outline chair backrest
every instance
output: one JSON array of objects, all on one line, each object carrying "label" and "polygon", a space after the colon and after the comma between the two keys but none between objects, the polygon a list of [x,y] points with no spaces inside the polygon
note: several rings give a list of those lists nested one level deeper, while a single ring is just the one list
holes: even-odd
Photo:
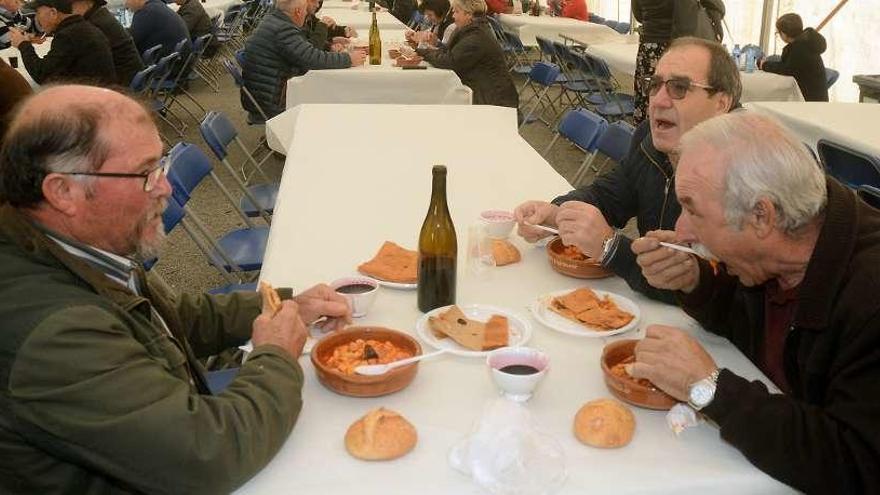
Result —
[{"label": "chair backrest", "polygon": [[182,142],[175,145],[169,152],[170,166],[167,179],[172,186],[172,195],[181,205],[185,205],[190,198],[192,193],[201,181],[211,173],[213,167],[208,157],[196,146],[189,143]]},{"label": "chair backrest", "polygon": [[880,188],[867,185],[861,185],[857,191],[859,196],[867,203],[876,209],[880,209]]},{"label": "chair backrest", "polygon": [[827,68],[825,69],[826,77],[826,89],[830,89],[835,83],[838,79],[840,74],[837,70]]},{"label": "chair backrest", "polygon": [[618,24],[618,22],[610,19],[606,19],[603,23],[607,26],[615,30],[617,30]]},{"label": "chair backrest", "polygon": [[241,72],[239,68],[235,63],[228,59],[223,59],[223,65],[234,80],[235,84],[238,88],[242,88],[244,84],[243,77]]},{"label": "chair backrest", "polygon": [[129,86],[130,90],[135,93],[140,93],[147,89],[157,66],[155,65],[149,65],[135,74],[132,79]]},{"label": "chair backrest", "polygon": [[585,52],[583,55],[584,60],[586,61],[591,72],[595,77],[601,80],[610,81],[612,77],[611,71],[606,62],[602,59]]},{"label": "chair backrest", "polygon": [[608,126],[607,121],[602,117],[590,111],[583,108],[576,108],[567,112],[560,122],[558,129],[559,133],[585,151],[589,152],[595,149],[597,140],[605,131]]},{"label": "chair backrest", "polygon": [[238,50],[234,53],[235,58],[240,67],[244,67],[245,60],[246,54],[245,56],[245,51],[242,47],[242,49]]},{"label": "chair backrest", "polygon": [[156,65],[156,72],[157,76],[164,79],[170,74],[174,67],[175,63],[180,57],[180,53],[174,52],[159,59]]},{"label": "chair backrest", "polygon": [[597,140],[595,148],[616,162],[619,163],[624,159],[629,151],[634,131],[634,128],[629,124],[622,121],[618,121],[609,125]]},{"label": "chair backrest", "polygon": [[555,51],[551,40],[544,38],[540,36],[536,36],[536,41],[539,48],[543,56],[548,58],[547,62],[553,62],[555,55]]},{"label": "chair backrest", "polygon": [[168,198],[166,208],[162,215],[163,225],[166,233],[169,233],[182,221],[186,214],[184,209],[176,199],[172,196]]},{"label": "chair backrest", "polygon": [[529,79],[534,82],[543,86],[549,86],[554,84],[560,72],[560,68],[556,64],[540,61],[535,63],[528,75]]},{"label": "chair backrest", "polygon": [[597,23],[600,24],[604,24],[605,20],[605,18],[601,16],[594,14],[591,13],[589,16],[589,22]]},{"label": "chair backrest", "polygon": [[868,185],[880,188],[880,159],[852,149],[825,139],[820,139],[816,146],[821,161],[825,167],[826,172],[852,188],[857,188],[863,185]]},{"label": "chair backrest", "polygon": [[524,45],[518,35],[509,31],[503,31],[503,35],[511,48],[518,53],[525,53],[526,49]]},{"label": "chair backrest", "polygon": [[218,159],[223,160],[228,153],[228,146],[236,137],[238,133],[233,124],[222,112],[210,111],[200,124],[200,130],[204,139]]},{"label": "chair backrest", "polygon": [[631,26],[630,23],[624,22],[619,22],[616,28],[616,31],[622,34],[628,34],[630,30]]},{"label": "chair backrest", "polygon": [[160,44],[147,49],[142,53],[141,57],[143,62],[145,66],[152,65],[156,64],[158,60],[160,53],[162,49],[162,45]]}]

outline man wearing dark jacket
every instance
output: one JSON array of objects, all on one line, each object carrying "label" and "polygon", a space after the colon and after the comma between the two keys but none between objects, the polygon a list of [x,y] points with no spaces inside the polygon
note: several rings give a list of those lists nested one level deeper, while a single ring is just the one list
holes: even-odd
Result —
[{"label": "man wearing dark jacket", "polygon": [[[307,14],[307,0],[277,0],[275,7],[263,19],[255,31],[246,42],[242,71],[245,85],[270,119],[286,109],[286,90],[288,78],[300,76],[313,69],[340,69],[363,64],[365,57],[364,51],[353,51],[349,53],[332,53],[315,48],[309,41],[303,27]],[[242,94],[242,104],[249,112],[250,122],[259,122],[263,120],[248,98]]]},{"label": "man wearing dark jacket", "polygon": [[337,37],[343,37],[347,38],[356,36],[356,32],[352,29],[346,26],[337,25],[334,19],[328,16],[323,16],[319,19],[316,14],[320,9],[322,5],[322,0],[307,0],[307,16],[303,28],[307,31],[309,40],[316,49],[327,50],[333,49],[338,51],[345,46],[333,47],[333,39]]},{"label": "man wearing dark jacket", "polygon": [[32,45],[32,37],[14,29],[10,32],[12,44],[19,49],[25,67],[35,82],[39,84],[66,79],[98,84],[111,85],[117,82],[116,74],[109,42],[100,30],[80,16],[74,14],[70,0],[37,0],[29,5],[35,9],[37,21],[45,32],[54,35],[51,50],[44,58],[38,57]]},{"label": "man wearing dark jacket", "polygon": [[110,46],[117,77],[118,84],[122,86],[128,86],[136,73],[144,68],[140,55],[130,35],[114,16],[105,6],[106,0],[73,0],[73,12],[80,15],[100,30],[108,40]]},{"label": "man wearing dark jacket", "polygon": [[826,42],[823,36],[811,28],[804,29],[801,18],[796,14],[791,13],[781,16],[776,23],[776,28],[783,41],[787,43],[779,61],[763,61],[760,68],[765,71],[794,77],[806,101],[828,101],[828,93],[825,68],[821,55],[826,49]]},{"label": "man wearing dark jacket", "polygon": [[[763,371],[782,393],[719,366],[698,340],[683,330],[657,325],[647,327],[645,338],[636,346],[633,376],[648,379],[671,396],[688,403],[719,426],[721,438],[740,450],[756,467],[796,489],[811,494],[880,494],[880,297],[880,211],[872,208],[843,186],[823,173],[798,138],[768,117],[748,112],[738,112],[701,123],[682,138],[680,159],[676,171],[676,194],[684,209],[673,232],[657,231],[632,243],[649,284],[677,292],[684,309],[707,330],[727,338]],[[717,275],[708,262],[694,260],[685,266],[658,242],[689,243],[707,259],[722,263]]]},{"label": "man wearing dark jacket", "polygon": [[20,11],[21,4],[21,0],[0,0],[0,50],[11,47],[10,36],[10,30],[14,28],[28,32],[34,32],[33,13],[26,15]]},{"label": "man wearing dark jacket", "polygon": [[[521,235],[531,243],[548,234],[530,224],[557,225],[564,244],[575,246],[625,280],[632,289],[664,302],[675,303],[675,294],[652,287],[646,282],[630,248],[631,240],[619,231],[635,216],[639,232],[643,235],[651,230],[672,228],[681,210],[674,194],[673,168],[669,156],[685,132],[702,121],[724,114],[737,106],[742,90],[739,72],[732,59],[720,44],[696,38],[680,38],[673,43],[661,59],[651,80],[646,82],[650,94],[649,109],[650,118],[636,130],[629,153],[620,164],[588,185],[556,198],[551,202],[529,201],[515,209]],[[681,253],[681,262],[686,263],[690,260]]]},{"label": "man wearing dark jacket", "polygon": [[186,25],[181,17],[167,7],[165,3],[160,0],[125,0],[125,5],[134,12],[129,30],[138,50],[142,54],[148,49],[157,45],[161,45],[160,56],[165,56],[173,52],[177,43],[183,40],[190,41],[190,35]]},{"label": "man wearing dark jacket", "polygon": [[174,0],[179,7],[177,13],[183,20],[192,39],[211,33],[211,20],[207,13],[202,5],[200,0]]}]

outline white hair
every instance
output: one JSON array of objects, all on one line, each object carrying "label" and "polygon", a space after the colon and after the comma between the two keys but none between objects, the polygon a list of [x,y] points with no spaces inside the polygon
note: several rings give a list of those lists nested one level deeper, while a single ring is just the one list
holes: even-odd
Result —
[{"label": "white hair", "polygon": [[773,118],[753,112],[743,110],[712,118],[697,125],[681,138],[680,149],[682,154],[702,145],[707,145],[720,154],[727,168],[723,183],[725,217],[728,224],[741,228],[745,216],[751,213],[762,198],[769,200],[776,207],[777,227],[789,236],[814,219],[823,211],[827,201],[826,179],[824,172],[804,144]]},{"label": "white hair", "polygon": [[485,15],[487,11],[487,5],[485,0],[452,0],[451,4],[464,12],[473,15]]}]

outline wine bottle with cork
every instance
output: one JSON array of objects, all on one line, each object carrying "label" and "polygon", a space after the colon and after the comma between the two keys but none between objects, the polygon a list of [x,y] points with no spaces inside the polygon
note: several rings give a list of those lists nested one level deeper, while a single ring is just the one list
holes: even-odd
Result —
[{"label": "wine bottle with cork", "polygon": [[369,61],[371,65],[377,65],[381,64],[382,52],[382,44],[378,27],[376,13],[374,10],[372,13],[372,20],[369,33]]},{"label": "wine bottle with cork", "polygon": [[420,231],[418,250],[418,282],[417,297],[419,311],[427,312],[439,307],[447,306],[455,303],[457,258],[457,239],[454,225],[448,209],[446,187],[447,170],[445,166],[435,165],[432,170],[432,193],[428,211]]}]

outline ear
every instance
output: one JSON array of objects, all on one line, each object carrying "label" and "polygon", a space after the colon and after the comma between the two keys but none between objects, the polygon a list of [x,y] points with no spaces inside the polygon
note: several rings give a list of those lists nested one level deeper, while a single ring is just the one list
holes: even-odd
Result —
[{"label": "ear", "polygon": [[763,196],[757,202],[753,208],[748,220],[748,224],[750,225],[758,239],[765,239],[771,235],[776,229],[776,218],[778,214],[773,203]]},{"label": "ear", "polygon": [[74,180],[69,176],[54,173],[50,173],[44,179],[42,185],[42,192],[46,203],[53,209],[67,216],[75,216],[83,199],[85,199],[85,186]]},{"label": "ear", "polygon": [[727,113],[732,109],[733,99],[732,101],[732,96],[726,93],[720,92],[716,94],[716,114],[721,115]]}]

